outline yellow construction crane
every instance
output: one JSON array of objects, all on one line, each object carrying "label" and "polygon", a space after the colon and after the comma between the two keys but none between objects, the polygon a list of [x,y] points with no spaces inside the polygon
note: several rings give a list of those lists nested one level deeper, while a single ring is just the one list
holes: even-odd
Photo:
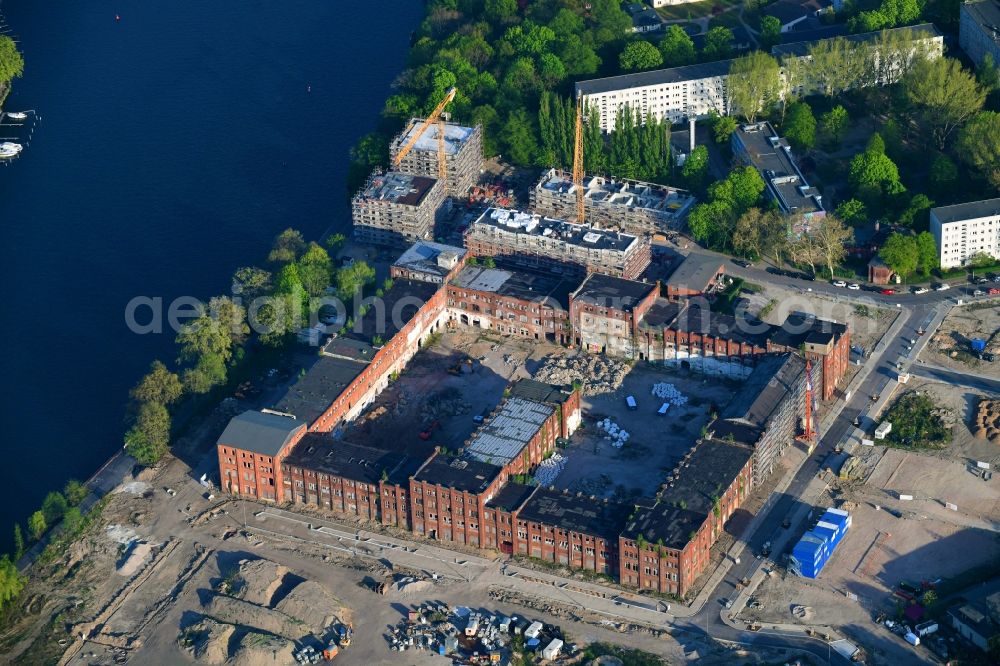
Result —
[{"label": "yellow construction crane", "polygon": [[457,89],[453,87],[446,92],[445,96],[433,111],[415,130],[413,134],[399,151],[393,161],[393,166],[397,168],[402,161],[431,124],[435,124],[437,128],[438,172],[439,179],[443,181],[443,185],[447,190],[447,174],[445,146],[444,122],[442,116],[444,109],[456,97]]},{"label": "yellow construction crane", "polygon": [[583,187],[584,172],[583,155],[583,106],[582,95],[578,94],[576,102],[575,129],[575,135],[572,177],[576,192],[577,223],[583,224],[585,220],[585,195]]}]

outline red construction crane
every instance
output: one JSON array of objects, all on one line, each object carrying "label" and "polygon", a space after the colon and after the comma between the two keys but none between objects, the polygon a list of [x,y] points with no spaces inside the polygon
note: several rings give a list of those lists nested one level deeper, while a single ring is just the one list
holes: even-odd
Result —
[{"label": "red construction crane", "polygon": [[812,370],[811,361],[807,359],[806,366],[806,386],[804,412],[804,418],[803,433],[797,439],[807,443],[811,446],[814,442],[816,434],[813,425],[813,415],[816,409],[812,378]]}]

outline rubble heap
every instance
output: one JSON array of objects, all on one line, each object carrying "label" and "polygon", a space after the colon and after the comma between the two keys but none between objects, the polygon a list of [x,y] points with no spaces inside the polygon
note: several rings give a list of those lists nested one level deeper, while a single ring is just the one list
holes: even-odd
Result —
[{"label": "rubble heap", "polygon": [[582,394],[590,396],[613,392],[620,387],[630,368],[629,364],[623,361],[594,355],[579,355],[574,357],[556,356],[547,356],[533,378],[539,381],[557,385],[566,385],[580,382],[582,386]]},{"label": "rubble heap", "polygon": [[978,404],[973,431],[976,438],[987,440],[995,444],[1000,444],[1000,400],[986,399],[981,399]]}]

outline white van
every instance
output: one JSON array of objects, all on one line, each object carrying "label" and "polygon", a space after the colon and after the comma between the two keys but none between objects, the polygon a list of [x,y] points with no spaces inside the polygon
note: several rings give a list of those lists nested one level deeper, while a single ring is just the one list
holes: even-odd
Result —
[{"label": "white van", "polygon": [[630,395],[625,397],[626,404],[629,410],[633,410],[633,411],[637,409],[637,402],[633,396]]},{"label": "white van", "polygon": [[669,402],[664,402],[661,406],[657,412],[657,414],[662,416],[666,415],[670,407],[671,406]]}]

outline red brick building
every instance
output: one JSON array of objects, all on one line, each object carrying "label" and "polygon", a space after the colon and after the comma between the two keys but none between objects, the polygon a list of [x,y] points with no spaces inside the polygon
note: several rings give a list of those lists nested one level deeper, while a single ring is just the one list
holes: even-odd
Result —
[{"label": "red brick building", "polygon": [[283,483],[280,461],[306,433],[306,424],[291,417],[261,412],[247,411],[232,418],[217,442],[221,486],[225,492],[273,502],[282,502],[281,491]]},{"label": "red brick building", "polygon": [[394,279],[405,279],[440,284],[444,284],[452,280],[464,266],[466,253],[464,248],[447,245],[429,241],[418,241],[403,253],[390,267],[390,277]]},{"label": "red brick building", "polygon": [[652,507],[641,507],[625,527],[619,539],[619,580],[622,585],[684,596],[708,565],[710,548],[720,536],[726,523],[750,494],[753,481],[753,449],[742,444],[707,439],[699,441],[667,478],[666,486]]},{"label": "red brick building", "polygon": [[513,553],[578,569],[613,575],[618,571],[617,557],[619,536],[626,523],[631,506],[538,487],[535,489],[521,507],[513,513],[514,533],[512,548]]},{"label": "red brick building", "polygon": [[592,274],[569,296],[570,320],[573,327],[574,343],[587,351],[629,358],[637,358],[638,324],[655,301],[659,293],[659,284],[633,281],[599,274]]},{"label": "red brick building", "polygon": [[580,283],[558,275],[472,266],[466,266],[447,286],[447,302],[449,321],[498,332],[507,335],[567,344],[571,338],[568,308],[568,293]]},{"label": "red brick building", "polygon": [[698,254],[691,254],[682,261],[665,282],[666,296],[673,300],[680,300],[708,294],[719,286],[725,274],[725,266],[718,257]]},{"label": "red brick building", "polygon": [[507,473],[503,467],[465,458],[451,458],[435,454],[431,459],[424,463],[410,480],[410,496],[412,500],[412,512],[411,529],[415,534],[447,542],[451,541],[474,547],[492,547],[492,537],[487,535],[485,522],[486,504],[497,493],[507,480]]},{"label": "red brick building", "polygon": [[843,384],[850,364],[851,339],[849,325],[791,313],[781,327],[776,328],[768,342],[768,351],[772,353],[799,352],[812,363],[812,374],[816,396],[824,400],[828,400],[834,397],[835,390]]}]

